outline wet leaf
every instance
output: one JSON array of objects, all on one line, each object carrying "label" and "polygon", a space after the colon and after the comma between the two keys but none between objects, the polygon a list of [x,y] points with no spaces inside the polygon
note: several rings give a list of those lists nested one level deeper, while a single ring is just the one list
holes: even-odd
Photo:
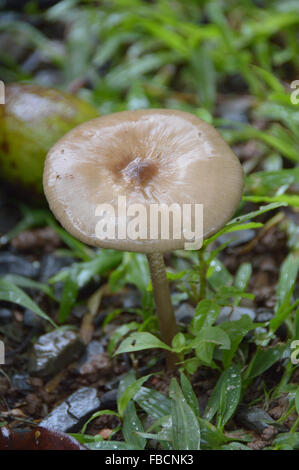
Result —
[{"label": "wet leaf", "polygon": [[194,391],[190,382],[184,373],[182,372],[180,376],[181,385],[184,396],[188,404],[191,408],[197,417],[198,415],[199,417],[199,411],[200,413],[198,399]]},{"label": "wet leaf", "polygon": [[[280,207],[288,206],[286,202],[274,202],[267,205],[261,206],[258,210],[236,217],[226,224],[226,226],[204,242],[204,246],[207,246],[215,240],[221,235],[225,233],[230,233],[234,231],[242,230],[251,228],[255,228],[255,226],[252,226],[252,223],[248,224],[244,224],[244,222],[247,222],[256,217],[260,215],[269,211],[277,209]],[[257,226],[261,226],[260,224]]]},{"label": "wet leaf", "polygon": [[123,417],[128,404],[138,391],[140,389],[144,382],[146,382],[151,375],[150,373],[148,376],[142,377],[129,385],[125,390],[118,400],[118,411],[120,416]]},{"label": "wet leaf", "polygon": [[134,396],[134,401],[150,416],[157,419],[162,418],[170,414],[171,403],[169,398],[163,394],[153,389],[150,389],[145,387],[141,387]]},{"label": "wet leaf", "polygon": [[250,319],[248,315],[243,315],[239,320],[233,321],[223,322],[220,327],[227,333],[229,337],[231,342],[231,346],[229,350],[223,351],[222,359],[224,367],[226,368],[230,365],[232,360],[234,357],[238,347],[246,334],[251,330],[257,327],[257,324],[253,323],[251,319]]},{"label": "wet leaf", "polygon": [[249,381],[256,377],[260,375],[272,366],[276,362],[281,359],[284,352],[286,348],[286,345],[279,345],[273,348],[263,349],[259,349],[255,354],[247,368],[244,374],[244,380]]},{"label": "wet leaf", "polygon": [[215,302],[211,300],[206,299],[199,302],[196,308],[194,317],[192,321],[190,326],[191,332],[195,335],[199,333],[202,328],[212,326],[217,319],[220,313],[220,306]]},{"label": "wet leaf", "polygon": [[299,388],[296,392],[295,401],[296,409],[298,416],[299,414]]},{"label": "wet leaf", "polygon": [[[251,263],[242,263],[238,269],[237,273],[236,273],[235,277],[234,286],[243,291],[245,291],[248,285],[252,272],[252,267]],[[236,298],[235,301],[235,306],[236,304],[237,306],[241,299]]]},{"label": "wet leaf", "polygon": [[100,416],[107,415],[116,416],[116,417],[120,416],[116,412],[109,410],[100,410],[92,415],[84,425],[82,428],[81,433],[82,434],[84,434],[89,423],[95,419]]},{"label": "wet leaf", "polygon": [[234,413],[239,403],[241,395],[241,372],[239,366],[233,365],[222,373],[210,398],[205,413],[206,419],[210,421],[217,412],[217,422],[222,430]]},{"label": "wet leaf", "polygon": [[170,386],[171,407],[172,425],[172,434],[173,448],[176,450],[200,450],[200,428],[198,420],[191,408],[187,403],[179,386],[176,379],[172,379]]},{"label": "wet leaf", "polygon": [[124,417],[122,431],[125,441],[134,448],[144,449],[146,443],[146,439],[137,434],[144,432],[142,424],[136,412],[135,404],[131,401],[128,405],[124,413]]},{"label": "wet leaf", "polygon": [[210,326],[202,329],[200,331],[196,338],[189,343],[187,347],[192,347],[197,348],[200,344],[205,343],[212,343],[220,346],[220,349],[230,349],[230,340],[228,335],[218,326]]},{"label": "wet leaf", "polygon": [[285,260],[282,265],[280,271],[280,275],[277,290],[277,298],[278,296],[277,309],[283,304],[285,299],[291,288],[294,284],[297,278],[298,273],[299,269],[299,256],[294,253],[290,253]]},{"label": "wet leaf", "polygon": [[299,177],[299,168],[294,168],[292,169],[284,169],[277,171],[271,171],[257,172],[247,176],[246,179],[246,187],[252,192],[257,195],[269,195],[270,191],[274,191],[280,188],[281,186],[288,187],[298,181]]},{"label": "wet leaf", "polygon": [[51,288],[46,284],[32,280],[32,279],[26,277],[13,274],[9,274],[2,277],[3,280],[14,284],[20,287],[36,290],[44,292],[47,295],[51,298],[55,300],[57,300],[55,297],[53,292]]},{"label": "wet leaf", "polygon": [[279,434],[276,436],[272,445],[272,448],[276,450],[298,450],[299,448],[299,432],[290,433],[292,432],[288,433],[285,433]]},{"label": "wet leaf", "polygon": [[147,349],[160,348],[165,349],[170,351],[172,349],[153,335],[149,333],[145,332],[138,332],[132,334],[122,342],[116,351],[115,355],[123,353],[134,352]]},{"label": "wet leaf", "polygon": [[15,303],[31,310],[39,316],[43,318],[53,325],[56,329],[57,326],[53,320],[44,312],[40,309],[36,303],[32,301],[30,297],[22,290],[14,284],[5,280],[0,278],[0,300],[2,300]]},{"label": "wet leaf", "polygon": [[112,292],[122,289],[126,284],[132,284],[136,286],[141,292],[145,293],[147,289],[150,279],[149,269],[146,257],[144,254],[129,253],[125,253],[123,257],[122,263],[113,271],[109,278],[109,285]]},{"label": "wet leaf", "polygon": [[140,448],[138,447],[134,447],[130,444],[124,442],[118,441],[106,441],[102,441],[87,443],[86,442],[86,447],[90,450],[110,450],[114,451],[121,450],[140,450]]}]

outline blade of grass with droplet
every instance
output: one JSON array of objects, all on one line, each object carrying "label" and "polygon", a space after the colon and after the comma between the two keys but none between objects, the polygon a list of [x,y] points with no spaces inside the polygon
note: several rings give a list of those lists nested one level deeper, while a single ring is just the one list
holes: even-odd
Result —
[{"label": "blade of grass with droplet", "polygon": [[173,450],[200,450],[200,428],[198,419],[192,409],[188,404],[175,378],[173,378],[170,385],[169,391],[171,399],[172,434]]},{"label": "blade of grass with droplet", "polygon": [[47,320],[53,326],[57,329],[57,326],[53,320],[44,312],[40,309],[36,303],[32,301],[30,297],[22,290],[14,284],[10,282],[0,279],[0,299],[5,301],[14,303],[31,310],[39,316]]},{"label": "blade of grass with droplet", "polygon": [[146,438],[140,436],[138,433],[143,433],[144,431],[142,424],[137,414],[136,409],[134,404],[131,400],[128,404],[126,409],[124,413],[122,432],[126,443],[130,445],[135,448],[139,448],[139,449],[143,450],[146,444]]},{"label": "blade of grass with droplet", "polygon": [[217,412],[218,416],[217,422],[221,430],[232,416],[234,413],[239,403],[241,396],[241,384],[242,384],[240,367],[236,365],[232,365],[227,370],[223,372],[218,381],[209,400],[208,404],[205,411],[205,418],[210,421]]}]

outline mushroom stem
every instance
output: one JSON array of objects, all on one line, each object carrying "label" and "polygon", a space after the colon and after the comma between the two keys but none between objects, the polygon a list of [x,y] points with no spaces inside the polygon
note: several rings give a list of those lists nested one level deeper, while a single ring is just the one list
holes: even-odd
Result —
[{"label": "mushroom stem", "polygon": [[[177,334],[178,330],[171,301],[169,285],[167,278],[163,254],[159,252],[147,254],[152,282],[157,315],[162,339],[169,347],[171,345],[173,337]],[[176,355],[167,351],[166,354],[167,365],[169,369],[173,369],[178,359]]]}]

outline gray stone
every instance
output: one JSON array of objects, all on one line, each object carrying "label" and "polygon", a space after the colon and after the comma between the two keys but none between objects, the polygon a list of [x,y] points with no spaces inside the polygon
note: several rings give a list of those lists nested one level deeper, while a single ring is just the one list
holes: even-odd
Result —
[{"label": "gray stone", "polygon": [[39,338],[34,345],[29,360],[29,371],[32,375],[45,376],[56,374],[66,366],[79,357],[83,350],[84,346],[75,331],[58,329],[39,337]]},{"label": "gray stone", "polygon": [[221,117],[230,121],[234,121],[238,122],[247,123],[248,119],[247,113],[250,108],[252,101],[251,97],[247,96],[241,96],[243,97],[232,98],[228,98],[219,103],[219,107],[218,112]]},{"label": "gray stone", "polygon": [[[72,265],[76,260],[71,257],[65,257],[57,256],[53,254],[47,254],[43,256],[41,261],[40,272],[40,281],[46,283],[49,279],[55,275],[60,271]],[[64,286],[64,282],[57,282],[54,286],[54,292],[57,298],[60,299],[63,291]]]},{"label": "gray stone", "polygon": [[231,247],[239,246],[249,242],[250,241],[255,237],[255,231],[251,229],[246,229],[248,230],[242,230],[234,232],[224,234],[219,237],[218,237],[217,241],[220,245],[221,244],[228,242],[228,246]]},{"label": "gray stone", "polygon": [[243,315],[248,315],[252,321],[254,321],[256,316],[255,310],[248,308],[236,306],[232,307],[226,306],[221,309],[220,314],[216,322],[217,324],[222,323],[226,321],[236,321],[241,319]]},{"label": "gray stone", "polygon": [[178,308],[175,309],[175,316],[177,321],[181,323],[188,324],[189,324],[194,316],[195,312],[195,309],[189,304],[185,302],[186,303],[181,303]]},{"label": "gray stone", "polygon": [[269,310],[259,309],[257,310],[256,321],[259,322],[267,322],[269,321],[274,317],[274,313],[271,311]]},{"label": "gray stone", "polygon": [[47,254],[42,257],[40,269],[40,282],[46,282],[57,273],[64,268],[71,266],[75,259],[71,257],[66,257],[56,256],[52,254]]},{"label": "gray stone", "polygon": [[117,396],[118,390],[116,389],[114,389],[104,393],[101,397],[101,409],[116,409],[117,407]]},{"label": "gray stone", "polygon": [[45,321],[39,316],[36,313],[29,309],[26,309],[24,312],[24,318],[23,323],[24,321],[24,326],[31,328],[42,328],[43,324]]},{"label": "gray stone", "polygon": [[0,276],[8,274],[14,274],[27,277],[34,279],[38,277],[39,271],[39,267],[38,263],[30,262],[24,258],[20,256],[15,255],[9,252],[0,252]]},{"label": "gray stone", "polygon": [[286,431],[285,427],[280,425],[265,411],[261,408],[255,407],[240,406],[237,410],[236,415],[236,421],[247,429],[255,431],[261,433],[268,427],[273,425],[278,427],[281,432],[285,432]]},{"label": "gray stone", "polygon": [[94,340],[90,342],[86,348],[84,353],[80,359],[78,363],[78,365],[77,369],[79,373],[83,370],[84,366],[91,362],[94,357],[104,352],[104,348],[101,342]]},{"label": "gray stone", "polygon": [[10,310],[6,308],[0,308],[0,324],[5,325],[3,324],[7,324],[11,322],[13,318],[13,314],[12,314],[11,310]]},{"label": "gray stone", "polygon": [[25,373],[20,374],[16,373],[17,374],[14,374],[11,380],[11,387],[14,388],[23,393],[27,393],[31,391],[32,390],[31,386],[28,382],[29,376],[29,374]]},{"label": "gray stone", "polygon": [[65,432],[77,432],[91,415],[100,409],[101,403],[97,395],[97,391],[95,388],[87,387],[82,387],[70,396],[50,413],[47,417],[43,419],[39,425],[42,427],[53,430]]},{"label": "gray stone", "polygon": [[140,307],[142,303],[141,295],[139,291],[135,290],[130,290],[128,294],[124,296],[123,303],[123,307],[126,309]]}]

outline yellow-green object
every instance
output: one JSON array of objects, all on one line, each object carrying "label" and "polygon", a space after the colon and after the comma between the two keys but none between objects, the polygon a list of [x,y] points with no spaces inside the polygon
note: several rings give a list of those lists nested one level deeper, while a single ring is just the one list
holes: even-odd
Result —
[{"label": "yellow-green object", "polygon": [[42,193],[42,178],[44,162],[47,153],[54,143],[75,126],[98,116],[98,111],[89,104],[75,96],[53,89],[49,89],[34,85],[22,84],[12,84],[5,87],[5,105],[0,105],[0,178],[35,193]]}]

